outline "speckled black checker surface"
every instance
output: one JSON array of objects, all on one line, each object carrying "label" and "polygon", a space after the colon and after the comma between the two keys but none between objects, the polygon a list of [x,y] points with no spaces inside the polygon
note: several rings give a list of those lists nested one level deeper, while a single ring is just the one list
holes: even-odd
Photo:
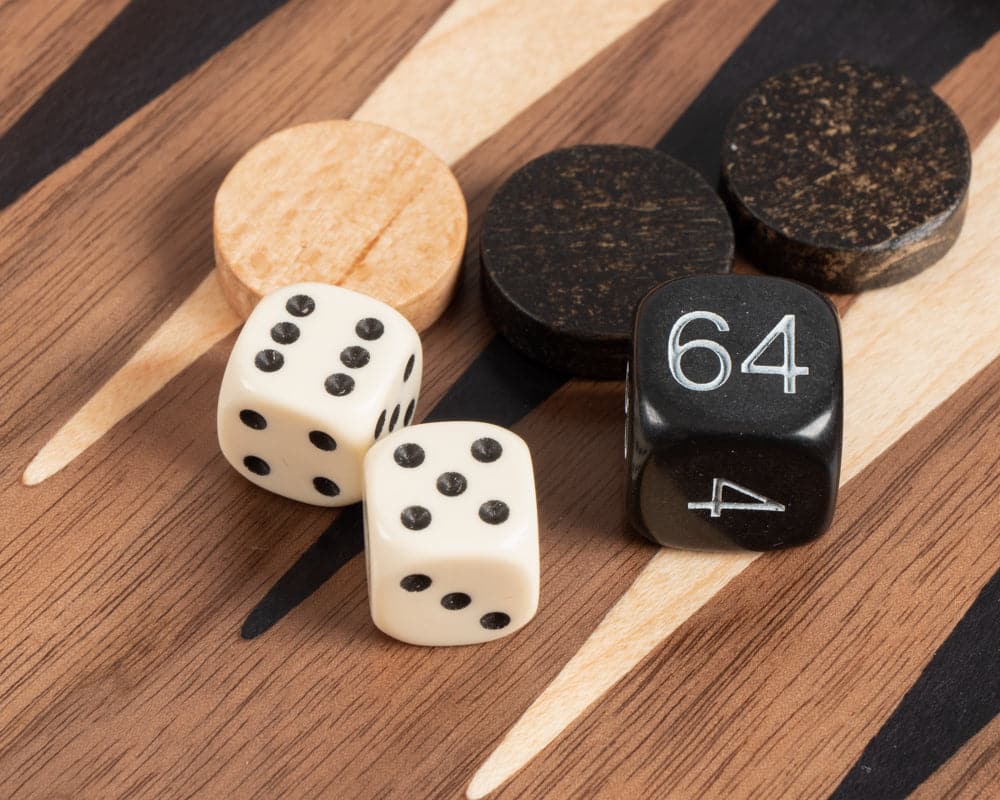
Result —
[{"label": "speckled black checker surface", "polygon": [[888,285],[906,279],[933,264],[951,247],[962,226],[971,169],[970,150],[964,127],[948,106],[933,92],[899,75],[845,62],[804,65],[763,81],[736,108],[727,126],[722,151],[722,191],[735,219],[738,242],[756,266],[769,272],[795,278],[831,292],[852,292]]},{"label": "speckled black checker surface", "polygon": [[734,246],[732,229],[725,207],[709,185],[693,170],[657,150],[622,145],[583,145],[551,152],[521,167],[498,191],[487,212],[481,237],[484,300],[491,318],[501,332],[519,349],[550,367],[587,377],[623,379],[634,310],[640,299],[657,284],[676,277],[701,272],[721,273],[731,270]]}]

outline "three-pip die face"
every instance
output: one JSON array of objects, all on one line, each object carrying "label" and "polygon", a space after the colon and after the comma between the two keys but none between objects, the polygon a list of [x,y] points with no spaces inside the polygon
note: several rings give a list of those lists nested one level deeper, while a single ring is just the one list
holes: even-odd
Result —
[{"label": "three-pip die face", "polygon": [[422,352],[419,335],[405,317],[386,304],[365,295],[328,284],[309,282],[281,288],[264,297],[248,318],[234,346],[222,381],[217,414],[217,427],[221,451],[234,468],[257,485],[294,500],[324,506],[341,506],[360,501],[363,494],[362,464],[365,454],[375,441],[412,420],[421,384]]},{"label": "three-pip die face", "polygon": [[535,615],[540,590],[538,524],[533,469],[527,444],[511,431],[483,422],[454,421],[418,425],[393,434],[376,444],[365,458],[365,548],[371,616],[377,628],[397,639],[417,645],[464,645],[494,640],[518,630]]},{"label": "three-pip die face", "polygon": [[842,431],[842,364],[838,313],[827,299],[806,286],[788,280],[744,275],[702,276],[681,278],[658,287],[637,308],[627,392],[627,497],[629,522],[639,531],[659,544],[692,549],[740,548],[766,550],[807,542],[824,532],[832,519],[839,479]]}]

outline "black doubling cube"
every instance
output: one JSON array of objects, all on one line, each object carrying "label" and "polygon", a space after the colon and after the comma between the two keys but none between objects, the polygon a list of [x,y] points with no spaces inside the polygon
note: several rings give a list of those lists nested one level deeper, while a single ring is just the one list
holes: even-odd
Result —
[{"label": "black doubling cube", "polygon": [[628,516],[633,527],[657,543],[683,548],[768,550],[803,543],[821,535],[831,522],[838,489],[842,433],[842,363],[837,309],[823,296],[802,284],[783,279],[742,275],[705,275],[681,278],[659,286],[645,297],[637,308],[627,384],[627,425],[626,444]]}]

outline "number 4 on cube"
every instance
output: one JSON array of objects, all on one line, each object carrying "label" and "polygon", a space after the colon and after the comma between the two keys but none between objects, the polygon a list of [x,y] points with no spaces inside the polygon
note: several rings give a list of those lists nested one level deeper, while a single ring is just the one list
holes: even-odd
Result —
[{"label": "number 4 on cube", "polygon": [[659,544],[698,549],[742,548],[766,550],[805,542],[823,533],[831,522],[839,480],[842,422],[842,375],[839,324],[835,309],[825,297],[800,283],[776,278],[739,275],[706,275],[678,279],[654,289],[637,308],[628,381],[628,413],[626,445],[628,514],[632,526]]},{"label": "number 4 on cube", "polygon": [[[715,478],[712,485],[712,500],[707,502],[688,502],[688,509],[708,509],[711,517],[719,517],[724,510],[743,511],[772,511],[781,512],[785,511],[785,506],[735,483],[723,479]],[[751,498],[757,502],[728,502],[723,500],[723,491],[727,487]]]}]

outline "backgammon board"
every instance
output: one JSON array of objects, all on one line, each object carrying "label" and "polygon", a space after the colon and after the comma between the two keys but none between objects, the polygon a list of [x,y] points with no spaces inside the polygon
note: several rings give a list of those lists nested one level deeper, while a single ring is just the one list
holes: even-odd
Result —
[{"label": "backgammon board", "polygon": [[[8,0],[0,4],[0,330],[0,448],[0,797],[209,797],[456,798],[993,797],[1000,795],[1000,352],[1000,3],[818,0],[385,0],[303,1]],[[773,553],[696,553],[657,548],[626,529],[623,516],[622,381],[571,380],[527,360],[494,334],[480,300],[478,233],[486,205],[501,182],[526,161],[555,147],[584,142],[655,146],[717,181],[724,123],[735,104],[761,79],[801,62],[844,58],[889,68],[935,88],[962,119],[973,149],[972,184],[962,236],[943,260],[910,281],[835,301],[842,315],[846,411],[841,493],[833,528],[811,545]],[[535,621],[510,637],[472,648],[416,648],[382,636],[368,615],[359,508],[332,512],[265,493],[229,469],[216,444],[214,404],[239,320],[219,304],[213,273],[212,202],[226,171],[260,138],[298,122],[350,117],[387,124],[418,138],[454,169],[468,202],[470,224],[463,279],[445,315],[427,331],[420,419],[482,419],[514,428],[534,453],[541,526],[542,597]]]}]

